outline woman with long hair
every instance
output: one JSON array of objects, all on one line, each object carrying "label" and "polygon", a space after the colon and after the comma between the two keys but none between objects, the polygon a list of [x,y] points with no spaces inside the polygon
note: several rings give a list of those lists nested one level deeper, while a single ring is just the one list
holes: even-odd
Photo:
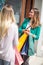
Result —
[{"label": "woman with long hair", "polygon": [[[29,56],[27,59],[22,65],[29,65],[30,64],[29,59],[31,55],[32,57],[35,53],[34,46],[35,41],[37,41],[39,39],[41,26],[39,16],[39,10],[37,8],[33,8],[33,10],[32,8],[29,14],[29,18],[31,18],[30,23],[30,30],[29,28],[23,31],[24,33],[28,34],[29,39],[27,40],[30,41],[26,43],[29,44],[28,52],[28,56]],[[25,60],[25,57],[24,58]]]},{"label": "woman with long hair", "polygon": [[39,16],[39,10],[37,8],[33,8],[32,10],[31,8],[30,14],[30,18],[31,16],[32,11],[34,14],[32,18],[31,17],[30,28],[31,26],[30,31],[29,33],[28,29],[25,31],[23,31],[29,35],[29,47],[28,52],[28,56],[34,55],[35,51],[34,50],[34,44],[35,40],[38,40],[40,35],[40,30],[41,26]]},{"label": "woman with long hair", "polygon": [[15,65],[14,61],[15,63],[15,54],[14,45],[15,47],[18,43],[18,28],[15,22],[16,21],[14,16],[14,12],[12,8],[12,6],[8,5],[6,5],[2,8],[1,15],[0,28],[0,65]]}]

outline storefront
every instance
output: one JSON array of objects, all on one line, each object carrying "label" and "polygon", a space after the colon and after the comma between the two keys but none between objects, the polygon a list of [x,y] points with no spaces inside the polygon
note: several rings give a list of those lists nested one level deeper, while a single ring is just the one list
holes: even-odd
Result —
[{"label": "storefront", "polygon": [[[5,4],[9,4],[13,6],[15,17],[18,24],[21,25],[24,19],[25,16],[26,18],[30,10],[33,6],[34,4],[34,0],[1,0],[0,1],[0,8],[4,7],[2,6]],[[3,5],[1,4],[3,3]],[[1,2],[2,1],[2,3]]]}]

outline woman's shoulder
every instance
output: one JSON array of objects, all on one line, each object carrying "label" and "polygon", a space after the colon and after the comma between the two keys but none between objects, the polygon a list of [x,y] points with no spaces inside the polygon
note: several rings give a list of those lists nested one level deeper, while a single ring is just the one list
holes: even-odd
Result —
[{"label": "woman's shoulder", "polygon": [[35,27],[36,28],[34,29],[41,28],[41,25],[39,25]]},{"label": "woman's shoulder", "polygon": [[18,27],[16,23],[12,23],[9,29],[7,30],[10,31],[14,31],[18,29]]},{"label": "woman's shoulder", "polygon": [[13,22],[8,30],[8,35],[15,33],[18,29],[18,26],[14,23]]},{"label": "woman's shoulder", "polygon": [[15,28],[19,28],[18,27],[16,23],[12,23],[11,26],[11,27],[17,29]]},{"label": "woman's shoulder", "polygon": [[35,28],[41,28],[41,25],[40,25]]}]

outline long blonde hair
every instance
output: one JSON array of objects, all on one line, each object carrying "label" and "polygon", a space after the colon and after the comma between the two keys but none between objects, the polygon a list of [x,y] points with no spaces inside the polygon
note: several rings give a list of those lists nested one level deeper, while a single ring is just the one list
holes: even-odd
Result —
[{"label": "long blonde hair", "polygon": [[7,5],[3,7],[1,12],[1,16],[0,27],[0,40],[1,38],[2,40],[3,36],[4,38],[7,33],[9,26],[8,25],[13,23],[11,22],[15,22],[14,12],[12,8],[12,6],[8,5]]},{"label": "long blonde hair", "polygon": [[34,15],[31,21],[31,27],[34,28],[40,25],[41,25],[40,22],[39,14],[39,10],[36,8],[31,9],[34,11]]}]

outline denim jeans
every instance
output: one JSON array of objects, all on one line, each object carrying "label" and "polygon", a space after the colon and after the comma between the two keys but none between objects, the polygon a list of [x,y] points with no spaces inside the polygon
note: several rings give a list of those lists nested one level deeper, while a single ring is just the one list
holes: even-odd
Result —
[{"label": "denim jeans", "polygon": [[0,65],[10,65],[10,62],[0,59]]}]

